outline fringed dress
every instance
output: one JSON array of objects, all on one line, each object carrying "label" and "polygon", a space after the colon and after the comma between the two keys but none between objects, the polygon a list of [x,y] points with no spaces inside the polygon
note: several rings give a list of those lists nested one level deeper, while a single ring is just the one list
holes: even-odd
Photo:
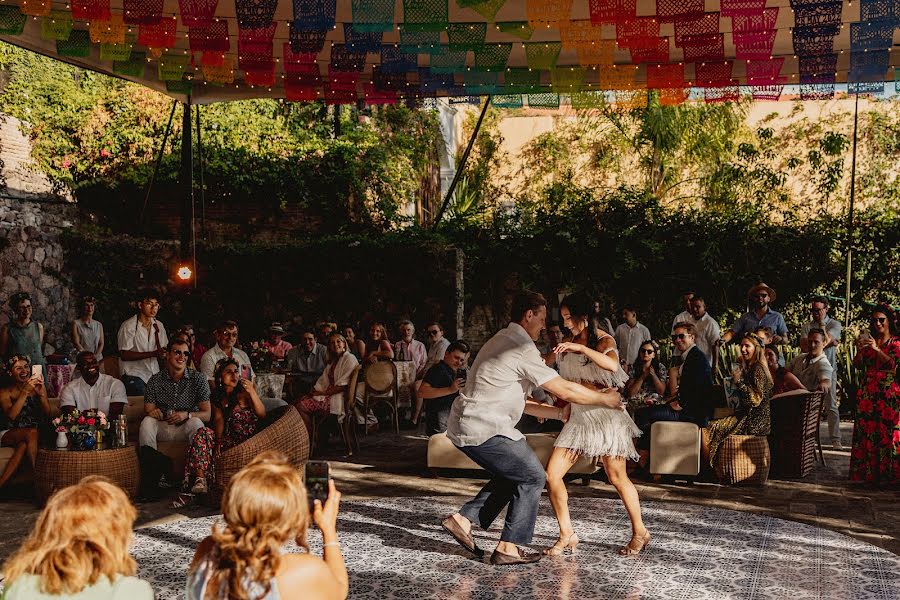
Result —
[{"label": "fringed dress", "polygon": [[[633,442],[633,438],[641,436],[642,432],[623,408],[616,409],[592,405],[572,404],[570,416],[553,445],[568,449],[574,454],[595,457],[612,456],[638,460],[639,456]],[[599,389],[608,388],[622,388],[629,379],[621,366],[615,373],[601,368],[582,354],[564,353],[557,358],[560,376],[569,381],[589,384]]]}]

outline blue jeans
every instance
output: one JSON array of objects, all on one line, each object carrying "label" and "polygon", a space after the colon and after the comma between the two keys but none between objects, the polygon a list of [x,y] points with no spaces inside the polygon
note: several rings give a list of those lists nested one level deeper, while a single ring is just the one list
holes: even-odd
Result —
[{"label": "blue jeans", "polygon": [[146,384],[140,377],[126,375],[122,375],[121,378],[125,386],[126,394],[129,396],[144,396]]},{"label": "blue jeans", "polygon": [[509,504],[500,540],[516,544],[530,544],[533,537],[541,492],[545,484],[545,472],[542,465],[524,439],[514,441],[506,437],[497,435],[479,445],[459,447],[461,451],[493,476],[477,495],[460,509],[460,514],[473,522],[477,522],[485,530],[489,529],[502,510]]}]

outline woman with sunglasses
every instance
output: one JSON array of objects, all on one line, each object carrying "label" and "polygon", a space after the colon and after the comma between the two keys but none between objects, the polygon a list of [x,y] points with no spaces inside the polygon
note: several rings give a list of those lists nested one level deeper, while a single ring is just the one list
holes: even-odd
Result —
[{"label": "woman with sunglasses", "polygon": [[900,340],[895,312],[888,305],[879,305],[872,311],[869,330],[857,339],[857,351],[854,364],[865,371],[862,383],[857,392],[857,411],[850,462],[850,480],[867,482],[879,485],[897,485],[900,481],[900,383],[896,369],[900,363]]},{"label": "woman with sunglasses", "polygon": [[[261,400],[252,381],[242,378],[237,360],[231,358],[223,358],[216,363],[214,374],[215,387],[211,396],[213,428],[205,427],[197,431],[191,442],[185,467],[184,482],[184,489],[188,489],[193,475],[193,484],[190,488],[191,494],[204,494],[208,492],[207,478],[212,475],[214,460],[220,453],[245,441],[257,433],[260,421],[266,417],[266,409]],[[190,502],[192,496],[181,493],[173,503],[173,507],[180,508]]]},{"label": "woman with sunglasses", "polygon": [[[546,480],[550,498],[560,529],[558,541],[544,552],[549,555],[572,554],[580,541],[572,526],[568,506],[568,496],[563,477],[581,456],[600,457],[609,480],[619,493],[631,521],[632,537],[628,544],[619,549],[619,553],[625,555],[638,554],[650,541],[650,533],[643,524],[637,490],[626,474],[626,459],[639,460],[632,438],[641,436],[641,431],[623,408],[615,409],[604,407],[572,404],[570,417],[557,438],[546,468]],[[560,314],[565,325],[573,334],[572,342],[563,342],[555,348],[560,376],[567,380],[579,383],[592,389],[622,388],[628,379],[619,362],[618,352],[612,336],[593,327],[590,320],[592,304],[589,297],[581,294],[573,294],[564,298],[560,306]]]},{"label": "woman with sunglasses", "polygon": [[626,385],[626,395],[631,404],[654,404],[665,395],[667,375],[666,370],[660,362],[658,355],[658,345],[652,340],[647,340],[642,342],[639,348],[637,357],[632,366],[631,377]]},{"label": "woman with sunglasses", "polygon": [[765,358],[763,340],[754,333],[746,333],[740,343],[740,358],[733,372],[733,382],[741,397],[741,403],[735,410],[735,414],[712,422],[703,431],[705,437],[703,447],[708,453],[709,463],[713,467],[717,452],[722,443],[728,436],[736,435],[766,436],[770,433],[771,423],[771,399],[774,382]]}]

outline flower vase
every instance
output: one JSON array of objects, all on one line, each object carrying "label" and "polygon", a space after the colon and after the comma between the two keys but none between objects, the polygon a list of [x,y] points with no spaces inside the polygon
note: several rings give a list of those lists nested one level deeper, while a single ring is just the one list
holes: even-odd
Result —
[{"label": "flower vase", "polygon": [[57,432],[56,443],[56,448],[59,449],[66,448],[69,443],[68,437],[66,432],[62,431],[63,432]]}]

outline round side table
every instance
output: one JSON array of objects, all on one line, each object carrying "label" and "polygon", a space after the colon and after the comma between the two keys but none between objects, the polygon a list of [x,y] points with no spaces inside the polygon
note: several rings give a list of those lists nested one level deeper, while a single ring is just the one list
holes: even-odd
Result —
[{"label": "round side table", "polygon": [[139,480],[139,467],[136,449],[132,443],[127,446],[107,449],[76,451],[78,450],[39,448],[35,469],[35,485],[38,498],[44,503],[54,491],[77,483],[86,475],[100,475],[108,478],[121,487],[132,498],[136,496]]}]

